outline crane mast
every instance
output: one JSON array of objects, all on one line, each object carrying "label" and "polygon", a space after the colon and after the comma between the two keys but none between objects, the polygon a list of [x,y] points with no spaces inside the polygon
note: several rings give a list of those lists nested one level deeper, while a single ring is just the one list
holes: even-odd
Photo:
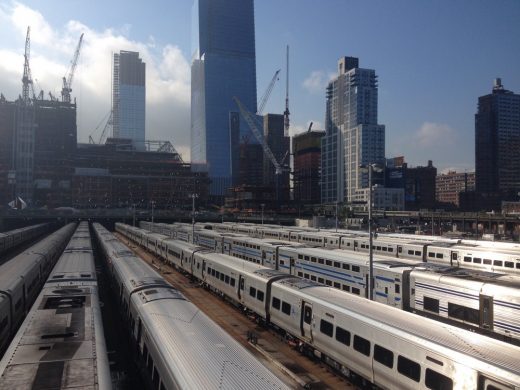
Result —
[{"label": "crane mast", "polygon": [[79,56],[83,38],[84,34],[82,33],[79,39],[79,41],[74,54],[70,69],[67,77],[67,73],[63,78],[63,85],[61,93],[62,97],[62,101],[69,103],[71,102],[71,98],[70,94],[73,90],[71,88],[74,74]]},{"label": "crane mast", "polygon": [[286,97],[285,101],[284,122],[284,135],[288,137],[289,131],[290,121],[289,117],[290,113],[289,108],[289,45],[287,45],[286,52]]},{"label": "crane mast", "polygon": [[[27,30],[25,46],[24,61],[24,70],[22,80],[22,98],[25,104],[29,104],[31,98],[35,98],[34,94],[33,83],[30,67],[29,60],[30,62],[30,26],[28,26]],[[32,97],[30,94],[30,89],[32,92]]]}]

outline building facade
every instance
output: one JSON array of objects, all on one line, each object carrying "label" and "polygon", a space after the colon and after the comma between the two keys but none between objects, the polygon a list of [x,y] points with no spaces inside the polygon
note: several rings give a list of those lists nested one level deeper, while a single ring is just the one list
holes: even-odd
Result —
[{"label": "building facade", "polygon": [[326,102],[325,135],[322,139],[322,160],[321,199],[322,203],[341,202],[353,202],[357,190],[368,186],[368,173],[359,166],[371,163],[383,163],[385,159],[385,126],[377,124],[378,100],[377,77],[374,70],[359,68],[359,59],[352,57],[343,57],[338,62],[338,76],[328,84],[326,92]]},{"label": "building facade", "polygon": [[282,167],[287,169],[283,170],[281,174],[277,175],[274,164],[268,156],[263,153],[263,181],[264,185],[273,188],[278,204],[287,204],[290,199],[289,164],[290,166],[290,137],[284,135],[284,114],[267,114],[263,116],[263,135],[266,142],[277,161]]},{"label": "building facade", "polygon": [[475,172],[469,172],[471,173],[451,171],[447,173],[436,176],[436,200],[439,204],[439,207],[449,206],[459,207],[460,205],[459,195],[461,192],[474,191],[475,187]]},{"label": "building facade", "polygon": [[491,94],[479,97],[478,102],[478,110],[475,116],[475,183],[476,191],[480,193],[497,193],[503,198],[516,196],[520,189],[520,95],[507,90],[503,86],[500,79],[495,79],[494,86]]},{"label": "building facade", "polygon": [[437,168],[433,166],[432,160],[429,160],[427,166],[408,167],[405,162],[404,166],[405,170],[404,176],[405,180],[405,210],[409,210],[434,209],[436,204],[436,186]]},{"label": "building facade", "polygon": [[252,114],[257,111],[256,88],[255,38],[254,23],[254,0],[196,0],[193,9],[193,23],[191,77],[191,156],[193,169],[207,171],[211,180],[210,194],[222,198],[226,189],[238,183],[240,144],[246,141],[253,145],[257,143],[245,121],[240,117],[238,108],[232,97],[237,97]]},{"label": "building facade", "polygon": [[143,149],[145,138],[146,100],[146,66],[137,52],[123,51],[119,53],[115,53],[113,60],[113,137],[119,138],[131,139],[134,143],[136,148]]},{"label": "building facade", "polygon": [[[374,185],[372,195],[373,210],[398,211],[403,211],[405,208],[405,202],[404,200],[405,196],[403,188],[389,188],[378,185]],[[369,188],[362,188],[355,192],[353,201],[355,205],[354,207],[358,210],[368,211],[369,195]]]},{"label": "building facade", "polygon": [[324,131],[313,130],[311,131],[295,135],[292,140],[293,162],[293,188],[294,200],[299,204],[318,204],[321,200],[320,186],[321,174],[321,140],[325,133]]}]

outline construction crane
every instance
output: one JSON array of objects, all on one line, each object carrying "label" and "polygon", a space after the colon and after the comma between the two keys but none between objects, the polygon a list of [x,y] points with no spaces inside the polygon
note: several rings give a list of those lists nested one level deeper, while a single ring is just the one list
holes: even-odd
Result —
[{"label": "construction crane", "polygon": [[279,74],[281,70],[282,69],[278,69],[275,73],[266,90],[260,101],[260,103],[258,106],[257,113],[255,114],[260,115],[261,115],[264,109],[268,99],[273,89],[275,84],[278,79]]},{"label": "construction crane", "polygon": [[[34,91],[33,82],[29,63],[30,59],[30,26],[28,26],[27,30],[25,47],[24,60],[24,70],[22,80],[23,89],[22,90],[22,98],[25,104],[30,104],[31,100],[36,98]],[[32,93],[30,96],[30,90]]]},{"label": "construction crane", "polygon": [[70,69],[68,71],[68,75],[66,74],[63,78],[63,85],[61,93],[63,102],[69,103],[71,102],[71,98],[70,94],[72,90],[71,88],[74,74],[79,56],[83,38],[84,34],[82,33],[79,39],[79,41],[74,54]]},{"label": "construction crane", "polygon": [[286,52],[286,97],[285,101],[284,122],[284,135],[287,136],[289,135],[289,131],[290,121],[289,117],[290,113],[289,108],[289,45],[287,45]]},{"label": "construction crane", "polygon": [[262,134],[258,129],[255,120],[254,116],[246,109],[242,103],[237,97],[233,97],[233,99],[238,106],[241,113],[253,133],[259,142],[262,146],[264,152],[268,157],[271,161],[275,168],[275,174],[278,175],[282,174],[283,171],[287,171],[288,169],[281,166],[276,159],[264,138]]}]

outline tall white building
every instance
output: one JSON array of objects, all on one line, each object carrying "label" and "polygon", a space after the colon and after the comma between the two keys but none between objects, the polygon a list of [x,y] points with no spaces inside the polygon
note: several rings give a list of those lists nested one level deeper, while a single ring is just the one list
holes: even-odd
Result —
[{"label": "tall white building", "polygon": [[145,73],[145,64],[139,56],[139,52],[122,51],[114,54],[113,79],[113,137],[130,139],[134,142],[137,149],[144,149],[145,133],[146,80]]},{"label": "tall white building", "polygon": [[378,163],[383,163],[385,158],[385,126],[377,124],[378,96],[377,77],[374,70],[359,68],[359,59],[352,57],[342,57],[338,62],[338,76],[328,84],[326,95],[326,133],[322,140],[322,152],[321,157],[322,165],[321,188],[322,203],[343,202],[354,202],[356,190],[368,187],[368,174],[359,168],[361,164]]}]

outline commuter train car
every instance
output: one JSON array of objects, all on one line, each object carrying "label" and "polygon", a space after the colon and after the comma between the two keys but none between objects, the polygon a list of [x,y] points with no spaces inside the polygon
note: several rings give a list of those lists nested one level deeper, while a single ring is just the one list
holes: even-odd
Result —
[{"label": "commuter train car", "polygon": [[0,233],[0,253],[7,251],[21,244],[39,236],[50,230],[52,225],[48,223],[42,223],[13,230],[5,232]]},{"label": "commuter train car", "polygon": [[475,389],[479,390],[520,389],[520,348],[446,324],[415,316],[378,303],[369,301],[323,285],[256,264],[221,254],[200,251],[194,254],[193,276],[197,277],[212,289],[222,293],[269,323],[299,339],[303,347],[348,376],[358,376],[383,388],[392,389]]},{"label": "commuter train car", "polygon": [[188,300],[176,289],[170,285],[154,270],[142,260],[131,254],[121,242],[114,240],[114,236],[99,224],[94,224],[95,232],[108,264],[114,290],[120,301],[120,306],[129,328],[130,338],[136,352],[136,359],[149,388],[158,390],[167,389],[198,389],[209,388],[238,389],[250,388],[261,389],[284,389],[289,387],[255,358],[239,343],[232,338]]},{"label": "commuter train car", "polygon": [[71,223],[48,236],[0,266],[0,356],[4,352],[38,295],[51,270],[67,243],[76,225]]},{"label": "commuter train car", "polygon": [[111,380],[100,310],[95,265],[87,222],[81,222],[51,273],[35,303],[0,363],[0,388],[5,389],[111,389]]},{"label": "commuter train car", "polygon": [[[520,280],[517,276],[443,266],[442,265],[400,260],[390,257],[375,256],[374,265],[374,300],[383,304],[474,330],[511,343],[520,344],[520,329],[517,325],[520,319]],[[368,298],[369,261],[366,255],[343,250],[328,250],[321,248],[278,246],[273,254],[276,258],[276,268],[272,262],[262,261],[262,257],[255,248],[271,245],[267,239],[263,245],[261,240],[244,237],[234,237],[230,245],[241,250],[232,249],[229,254],[247,261],[260,264],[280,271],[360,296]],[[192,275],[194,263],[191,259],[194,252],[203,250],[203,248],[173,240],[165,240],[169,254],[167,260],[186,272]],[[123,230],[136,229],[122,224],[117,224],[116,228],[126,234]],[[153,252],[164,258],[165,249]],[[246,254],[241,252],[248,245]],[[156,236],[148,232],[144,235]]]}]

